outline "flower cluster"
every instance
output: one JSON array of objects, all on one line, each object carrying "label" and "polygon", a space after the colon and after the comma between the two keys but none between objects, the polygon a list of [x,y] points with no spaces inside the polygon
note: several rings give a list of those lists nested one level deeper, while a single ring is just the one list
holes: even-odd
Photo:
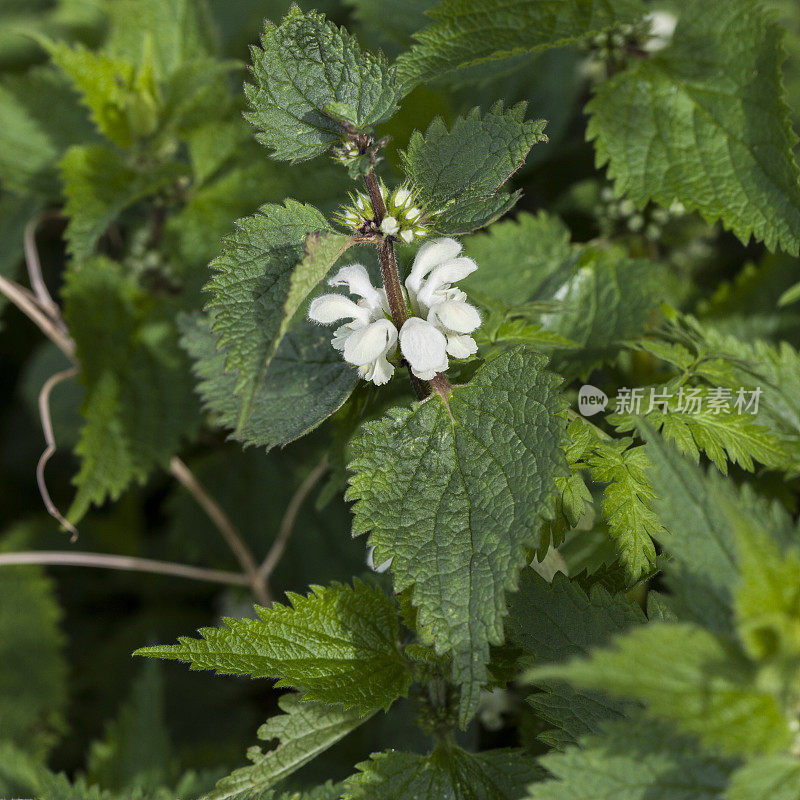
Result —
[{"label": "flower cluster", "polygon": [[481,324],[479,312],[467,302],[465,293],[453,285],[478,268],[473,260],[460,254],[461,244],[452,238],[442,238],[424,244],[416,255],[411,272],[405,282],[410,309],[413,314],[403,325],[399,332],[392,322],[385,291],[374,287],[364,266],[355,264],[344,267],[328,282],[332,286],[347,286],[350,292],[360,298],[357,302],[341,294],[325,294],[313,300],[309,308],[309,317],[322,325],[349,320],[334,331],[332,343],[348,362],[358,367],[360,377],[379,385],[386,383],[394,373],[398,350],[418,379],[428,380],[448,368],[448,357],[467,358],[478,350],[471,335]]},{"label": "flower cluster", "polygon": [[[417,196],[407,185],[402,185],[390,193],[381,181],[380,190],[386,209],[386,214],[381,221],[380,230],[384,235],[397,237],[408,245],[416,238],[424,238],[429,232],[424,220],[424,212],[417,204]],[[376,215],[374,211],[368,194],[362,192],[350,193],[351,205],[344,207],[337,217],[340,222],[356,231],[373,222]]]}]

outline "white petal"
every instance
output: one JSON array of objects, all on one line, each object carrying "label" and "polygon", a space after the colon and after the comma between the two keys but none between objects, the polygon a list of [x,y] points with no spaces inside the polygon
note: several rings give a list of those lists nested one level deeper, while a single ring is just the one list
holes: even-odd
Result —
[{"label": "white petal", "polygon": [[402,231],[399,235],[400,239],[404,241],[405,243],[410,244],[413,239],[413,230],[407,229]]},{"label": "white petal", "polygon": [[399,224],[395,217],[391,216],[385,216],[381,223],[381,231],[386,235],[395,235],[399,229]]},{"label": "white petal", "polygon": [[459,242],[451,238],[440,238],[426,243],[420,248],[414,260],[411,272],[406,280],[406,287],[415,293],[417,293],[425,276],[437,265],[455,258],[461,250],[462,246]]},{"label": "white petal", "polygon": [[369,310],[358,306],[354,301],[340,294],[325,294],[314,299],[310,304],[308,314],[309,318],[321,324],[330,324],[346,318],[362,320],[366,324],[369,320]]},{"label": "white petal", "polygon": [[343,351],[346,341],[356,328],[352,322],[339,327],[334,331],[331,343],[334,348],[339,351]]},{"label": "white petal", "polygon": [[478,346],[472,337],[465,335],[456,335],[447,335],[447,353],[454,358],[467,358],[477,352]]},{"label": "white petal", "polygon": [[383,356],[381,356],[370,364],[359,368],[359,374],[366,380],[372,381],[376,385],[383,385],[390,380],[394,372],[394,366]]},{"label": "white petal", "polygon": [[367,270],[362,264],[352,264],[341,268],[328,282],[330,286],[347,286],[349,291],[367,300],[371,308],[380,304],[380,292],[372,284]]},{"label": "white petal", "polygon": [[393,200],[395,206],[400,206],[404,205],[410,196],[410,191],[404,188],[400,188],[395,191],[394,195]]},{"label": "white petal", "polygon": [[366,563],[369,569],[379,573],[385,573],[390,567],[394,558],[389,558],[377,566],[374,563],[374,553],[375,547],[370,545],[367,549]]},{"label": "white petal", "polygon": [[442,372],[447,369],[448,361],[446,351],[446,339],[444,334],[427,321],[417,317],[413,317],[405,322],[400,332],[400,346],[402,354],[409,364],[414,374],[423,379],[429,380],[433,378],[436,372]]},{"label": "white petal", "polygon": [[431,306],[436,302],[436,293],[445,287],[460,280],[473,272],[477,269],[477,265],[472,259],[465,257],[460,257],[444,263],[436,267],[421,287],[417,295],[420,305]]},{"label": "white petal", "polygon": [[453,331],[460,334],[469,334],[476,330],[481,324],[480,315],[475,307],[470,304],[459,300],[451,299],[435,305],[431,309],[427,319],[434,325],[440,322],[442,327],[449,331]]},{"label": "white petal", "polygon": [[397,340],[397,330],[389,320],[381,319],[368,325],[362,329],[354,331],[345,343],[343,354],[346,361],[357,366],[363,366],[375,361],[379,358],[386,355],[394,346]]}]

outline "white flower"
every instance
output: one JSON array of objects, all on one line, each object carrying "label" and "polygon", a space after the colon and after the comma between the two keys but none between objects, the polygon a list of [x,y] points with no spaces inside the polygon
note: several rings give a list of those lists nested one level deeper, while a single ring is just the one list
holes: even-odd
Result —
[{"label": "white flower", "polygon": [[380,385],[385,384],[393,375],[394,367],[386,358],[394,353],[398,338],[397,329],[387,317],[388,309],[385,290],[374,288],[364,265],[354,264],[342,268],[328,283],[333,286],[347,286],[351,293],[363,298],[357,303],[342,294],[328,294],[317,297],[310,305],[308,314],[311,319],[322,324],[330,324],[346,318],[352,320],[333,331],[332,346],[341,351],[345,360],[358,367],[359,376]]},{"label": "white flower", "polygon": [[663,10],[657,10],[647,15],[645,19],[650,25],[650,39],[643,45],[643,49],[649,52],[656,52],[665,48],[670,42],[677,24],[677,17],[669,11]]},{"label": "white flower", "polygon": [[388,215],[383,218],[380,228],[385,235],[396,235],[400,228],[397,219],[392,216]]},{"label": "white flower", "polygon": [[368,546],[365,562],[369,569],[377,573],[385,573],[390,568],[393,561],[393,557],[386,560],[379,565],[375,565],[374,560],[374,556],[375,546]]},{"label": "white flower", "polygon": [[460,243],[450,238],[442,238],[424,244],[417,253],[411,272],[405,282],[412,308],[416,315],[403,324],[399,337],[401,352],[416,376],[424,380],[431,380],[436,373],[446,371],[448,364],[448,354],[455,358],[465,358],[477,352],[477,345],[470,334],[480,326],[481,320],[478,311],[466,301],[466,294],[452,285],[478,269],[473,259],[459,255],[462,248]]}]

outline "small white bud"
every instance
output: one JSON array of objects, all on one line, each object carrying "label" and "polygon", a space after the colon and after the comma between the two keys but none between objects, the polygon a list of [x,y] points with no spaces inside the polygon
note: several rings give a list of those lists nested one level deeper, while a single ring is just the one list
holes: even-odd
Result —
[{"label": "small white bud", "polygon": [[405,188],[400,188],[395,191],[394,195],[393,200],[394,205],[398,207],[403,205],[407,202],[410,197],[410,191]]},{"label": "small white bud", "polygon": [[381,223],[381,231],[386,235],[396,235],[399,230],[399,224],[395,217],[391,216],[385,216]]}]

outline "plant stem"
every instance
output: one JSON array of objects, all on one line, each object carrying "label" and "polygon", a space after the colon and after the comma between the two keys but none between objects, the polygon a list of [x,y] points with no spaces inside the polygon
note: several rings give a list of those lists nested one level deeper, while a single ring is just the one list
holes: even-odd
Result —
[{"label": "plant stem", "polygon": [[283,554],[293,531],[297,516],[307,496],[328,469],[327,457],[324,457],[298,488],[291,499],[284,514],[278,534],[262,564],[258,569],[258,578],[266,585],[271,575]]},{"label": "plant stem", "polygon": [[29,551],[0,554],[0,566],[19,565],[64,565],[132,571],[166,575],[233,585],[249,586],[249,578],[243,574],[135,557],[79,552],[47,551]]},{"label": "plant stem", "polygon": [[57,447],[51,417],[49,401],[52,390],[61,383],[74,377],[78,374],[78,367],[73,367],[53,375],[44,383],[39,395],[38,404],[43,432],[47,447],[40,457],[36,467],[36,478],[41,497],[49,514],[57,520],[71,534],[73,542],[77,540],[78,532],[74,525],[65,518],[54,504],[47,488],[44,474],[45,466],[56,451]]},{"label": "plant stem", "polygon": [[[409,318],[409,314],[399,276],[392,237],[384,236],[378,244],[378,254],[383,283],[393,321],[398,332]],[[375,216],[375,222],[379,226],[386,214],[386,209],[374,169],[365,174],[365,182]],[[445,376],[438,372],[434,379],[429,382],[431,389],[446,400],[451,387]],[[430,393],[424,382],[416,377],[409,366],[408,372],[413,388],[419,400],[425,399]]]},{"label": "plant stem", "polygon": [[254,557],[228,516],[217,502],[208,493],[184,462],[176,456],[170,460],[170,472],[191,494],[220,532],[241,566],[244,574],[258,601],[266,605],[271,604],[271,599],[265,584],[260,578],[257,565]]},{"label": "plant stem", "polygon": [[60,325],[43,310],[38,300],[33,293],[16,283],[0,275],[0,291],[23,313],[30,318],[51,341],[58,346],[70,360],[75,361],[75,348],[74,343],[66,333],[61,329]]}]

